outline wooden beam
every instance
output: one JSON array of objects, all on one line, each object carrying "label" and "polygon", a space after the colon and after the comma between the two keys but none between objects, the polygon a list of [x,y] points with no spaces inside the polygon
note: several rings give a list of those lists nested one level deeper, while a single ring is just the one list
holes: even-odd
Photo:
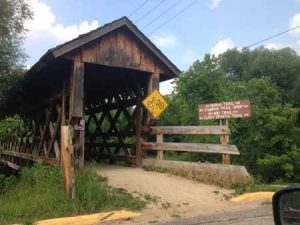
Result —
[{"label": "wooden beam", "polygon": [[149,142],[145,142],[143,143],[142,144],[142,148],[146,150],[156,150],[173,151],[194,152],[216,153],[231,154],[238,155],[240,154],[236,146],[235,145],[209,144],[189,143],[170,143],[166,142],[162,143]]},{"label": "wooden beam", "polygon": [[11,168],[16,170],[20,170],[21,167],[20,166],[16,164],[3,159],[0,159],[0,163]]},{"label": "wooden beam", "polygon": [[61,129],[61,144],[62,158],[62,162],[64,174],[64,185],[66,194],[69,196],[71,195],[72,187],[72,164],[71,160],[72,154],[72,148],[71,139],[70,128],[67,126],[62,126]]},{"label": "wooden beam", "polygon": [[83,108],[84,88],[84,63],[79,61],[74,61],[73,69],[72,72],[71,76],[70,89],[71,93],[70,94],[70,117],[83,117],[84,115]]},{"label": "wooden beam", "polygon": [[185,135],[189,134],[208,135],[215,135],[230,134],[230,131],[228,127],[226,126],[156,126],[152,127],[150,127],[150,132],[156,134],[180,134]]},{"label": "wooden beam", "polygon": [[[148,82],[148,84],[147,95],[151,94],[154,90],[159,90],[159,86],[160,74],[157,72],[153,72],[150,76]],[[148,111],[146,118],[145,123],[146,126],[149,126],[151,124],[151,120],[155,119],[153,118],[152,117]]]},{"label": "wooden beam", "polygon": [[35,161],[35,158],[33,154],[20,152],[10,151],[5,151],[0,154],[7,155],[18,157],[29,160]]},{"label": "wooden beam", "polygon": [[[163,158],[163,149],[159,149],[157,152],[157,160],[163,160],[164,156]],[[158,134],[156,135],[157,143],[163,143],[163,134]]]},{"label": "wooden beam", "polygon": [[141,135],[141,101],[141,97],[139,97],[137,98],[136,107],[136,116],[135,120],[136,130],[136,164],[137,166],[141,166],[142,164],[142,151],[141,142],[142,144]]},{"label": "wooden beam", "polygon": [[72,124],[73,135],[72,139],[74,155],[74,171],[78,170],[83,169],[84,165],[84,136],[85,132],[84,109],[84,63],[80,61],[74,61],[73,70],[71,75],[70,86],[70,90],[69,119],[71,126]]}]

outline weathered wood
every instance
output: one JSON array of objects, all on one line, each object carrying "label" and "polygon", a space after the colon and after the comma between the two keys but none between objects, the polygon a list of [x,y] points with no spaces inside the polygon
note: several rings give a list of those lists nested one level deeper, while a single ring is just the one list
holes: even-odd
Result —
[{"label": "weathered wood", "polygon": [[176,69],[176,73],[164,63],[159,60],[163,60],[163,58],[160,59],[156,56],[135,37],[127,32],[119,30],[114,32],[107,34],[103,36],[97,40],[74,51],[68,53],[63,56],[64,58],[74,60],[82,60],[83,62],[113,66],[128,68],[145,71],[152,72],[156,70],[160,73],[173,76],[179,73],[178,69]]},{"label": "weathered wood", "polygon": [[70,86],[71,84],[70,91],[71,91],[70,96],[70,117],[83,117],[84,115],[83,109],[84,87],[84,63],[79,61],[74,61],[73,70],[72,72]]},{"label": "weathered wood", "polygon": [[142,143],[142,148],[146,150],[156,150],[173,151],[197,152],[213,153],[217,153],[230,154],[238,155],[240,154],[236,146],[234,145],[210,144],[190,143],[170,143],[166,142],[162,143],[149,142],[146,142]]},{"label": "weathered wood", "polygon": [[[220,143],[224,145],[228,144],[229,142],[229,134],[222,134],[224,135],[220,135]],[[222,156],[222,160],[223,164],[230,164],[230,155],[228,154],[223,154]],[[225,120],[225,125],[227,127],[229,127],[229,123],[228,125],[229,121],[227,120]],[[220,125],[222,125],[224,121],[224,120],[220,120]]]},{"label": "weathered wood", "polygon": [[44,153],[46,156],[47,150],[47,149],[44,144],[45,137],[48,127],[49,121],[50,123],[51,107],[50,109],[46,109],[45,114],[46,120],[45,118],[45,123],[43,129],[41,126],[40,129],[41,135],[39,144],[37,150],[38,154],[43,146],[44,148]]},{"label": "weathered wood", "polygon": [[51,140],[47,150],[47,157],[49,157],[49,154],[52,147],[53,146],[55,154],[56,159],[59,160],[60,156],[60,151],[57,140],[56,141],[56,136],[58,131],[58,127],[62,126],[60,125],[60,121],[58,120],[56,123],[55,129],[54,127],[53,129],[53,125],[51,122],[49,125],[49,129],[51,137]]},{"label": "weathered wood", "polygon": [[226,126],[153,126],[155,127],[150,127],[150,132],[156,134],[160,133],[163,134],[180,134],[185,135],[189,134],[208,135],[215,135],[230,134],[230,131],[228,127]]},{"label": "weathered wood", "polygon": [[136,121],[135,119],[136,127],[136,164],[137,166],[141,166],[142,164],[142,151],[141,142],[142,144],[141,137],[141,98],[139,97],[137,98],[136,113]]},{"label": "weathered wood", "polygon": [[[159,149],[157,152],[157,160],[162,160],[164,159],[163,154],[163,149]],[[157,143],[161,143],[159,144],[163,143],[163,134],[159,134],[159,133],[156,135]]]},{"label": "weathered wood", "polygon": [[[149,95],[155,90],[159,90],[159,86],[160,74],[156,72],[152,72],[150,76],[148,82],[147,95]],[[150,122],[155,119],[154,116],[153,118],[149,112],[147,112],[145,123],[146,126],[152,125],[155,122]]]},{"label": "weathered wood", "polygon": [[65,77],[64,81],[62,93],[61,102],[61,126],[65,126],[66,124],[66,103],[67,87],[67,82]]},{"label": "weathered wood", "polygon": [[35,158],[33,154],[20,152],[10,151],[5,151],[0,153],[3,155],[8,155],[18,157],[29,160],[35,161]]},{"label": "weathered wood", "polygon": [[64,175],[64,183],[65,191],[68,196],[70,196],[72,187],[72,172],[71,167],[72,167],[71,163],[72,147],[70,129],[68,126],[61,126],[61,144],[62,160]]},{"label": "weathered wood", "polygon": [[79,170],[83,168],[84,162],[84,122],[84,67],[84,63],[80,61],[74,61],[72,75],[71,73],[70,88],[70,94],[69,115],[69,119],[72,126],[73,131],[73,135],[72,139],[74,155],[74,169]]},{"label": "weathered wood", "polygon": [[2,159],[0,159],[0,163],[11,168],[16,170],[20,170],[21,167],[18,165],[9,161]]}]

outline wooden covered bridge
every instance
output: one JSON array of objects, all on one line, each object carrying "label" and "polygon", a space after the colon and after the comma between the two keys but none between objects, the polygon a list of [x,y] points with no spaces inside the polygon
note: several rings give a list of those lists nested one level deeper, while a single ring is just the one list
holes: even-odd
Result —
[{"label": "wooden covered bridge", "polygon": [[[49,50],[41,58],[26,74],[26,80],[22,93],[24,100],[20,106],[19,114],[24,124],[15,132],[15,138],[1,143],[1,151],[0,162],[15,169],[32,164],[38,159],[50,164],[58,164],[61,160],[61,127],[68,125],[71,129],[75,171],[84,167],[84,159],[98,160],[107,158],[111,160],[126,160],[141,166],[142,158],[142,141],[151,129],[147,129],[154,123],[148,112],[143,108],[141,103],[144,98],[155,89],[159,89],[159,83],[177,77],[180,72],[176,66],[130,21],[124,17]],[[216,128],[198,128],[198,133],[228,135],[228,127],[218,127]],[[224,145],[218,148],[218,153],[237,154],[237,150],[233,146]],[[156,150],[160,148],[159,143],[148,147]],[[197,129],[189,129],[187,133],[197,133]],[[204,146],[208,151],[210,147]],[[177,145],[176,150],[181,150]]]}]

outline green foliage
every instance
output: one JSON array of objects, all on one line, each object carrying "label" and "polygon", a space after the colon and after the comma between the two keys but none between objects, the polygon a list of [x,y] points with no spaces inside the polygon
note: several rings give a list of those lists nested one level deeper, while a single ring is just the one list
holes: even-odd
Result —
[{"label": "green foliage", "polygon": [[1,0],[0,3],[0,76],[6,76],[14,73],[14,70],[20,68],[24,62],[25,56],[22,50],[21,46],[25,31],[24,24],[26,20],[31,18],[32,14],[27,4],[24,0]]},{"label": "green foliage", "polygon": [[83,213],[89,213],[103,210],[124,209],[141,209],[146,203],[138,198],[134,198],[126,192],[113,189],[106,184],[106,180],[98,175],[92,168],[81,172],[76,175],[76,183],[75,188],[76,192],[76,196],[74,200],[67,198],[64,193],[62,170],[56,167],[48,167],[38,163],[32,168],[23,168],[18,179],[14,177],[0,177],[0,224],[7,224],[24,222],[31,222],[42,219],[82,214]]},{"label": "green foliage", "polygon": [[[270,50],[262,48],[258,48],[251,51],[247,49],[240,51],[236,49],[227,51],[218,59],[208,55],[201,61],[197,61],[186,71],[182,73],[176,81],[176,87],[174,92],[168,96],[170,107],[161,118],[160,125],[216,125],[218,121],[198,121],[198,104],[245,99],[251,99],[251,118],[237,119],[230,120],[231,135],[230,139],[232,144],[236,144],[242,155],[233,158],[233,162],[244,165],[255,177],[261,176],[264,181],[273,182],[279,179],[290,182],[299,182],[299,166],[300,160],[298,156],[300,128],[299,112],[300,100],[300,79],[298,75],[300,71],[300,58],[292,49]],[[220,156],[192,153],[171,153],[166,158],[193,161],[203,161],[220,162]],[[218,137],[183,136],[166,137],[166,141],[203,142],[207,143],[218,142]]]},{"label": "green foliage", "polygon": [[0,121],[0,141],[9,140],[11,140],[13,137],[14,131],[22,125],[20,118],[16,116],[12,117],[9,117],[5,119],[1,120]]}]

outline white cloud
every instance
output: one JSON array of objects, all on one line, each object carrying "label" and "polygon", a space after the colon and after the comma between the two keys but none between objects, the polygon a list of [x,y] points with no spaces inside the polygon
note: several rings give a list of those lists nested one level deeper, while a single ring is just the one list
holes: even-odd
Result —
[{"label": "white cloud", "polygon": [[298,45],[300,45],[300,40],[299,40],[295,43]]},{"label": "white cloud", "polygon": [[162,95],[164,95],[171,94],[175,87],[174,79],[170,79],[172,80],[165,81],[160,83],[160,91]]},{"label": "white cloud", "polygon": [[267,43],[265,46],[265,48],[269,49],[272,50],[270,49],[277,50],[283,47],[282,45],[274,43]]},{"label": "white cloud", "polygon": [[229,38],[225,38],[225,39],[218,41],[216,45],[212,48],[211,53],[212,54],[216,56],[217,56],[223,53],[227,50],[233,48],[234,48],[234,44],[232,40]]},{"label": "white cloud", "polygon": [[157,35],[153,37],[152,40],[156,46],[164,48],[163,47],[167,48],[168,47],[172,47],[178,44],[179,42],[176,36],[172,35]]},{"label": "white cloud", "polygon": [[217,8],[220,4],[222,1],[223,0],[211,0],[210,3],[209,8],[212,9]]},{"label": "white cloud", "polygon": [[[300,13],[295,15],[290,19],[289,27],[290,29],[296,27],[296,26],[300,26]],[[289,33],[294,34],[300,34],[300,28],[296,28],[298,29],[295,29],[289,32]]]},{"label": "white cloud", "polygon": [[56,39],[57,42],[66,41],[74,38],[81,34],[97,28],[99,25],[98,21],[95,20],[90,23],[88,21],[84,21],[77,25],[63,26],[65,25],[56,23],[56,19],[55,15],[50,7],[46,4],[39,0],[27,0],[34,13],[33,19],[26,21],[26,25],[25,25],[28,30],[27,40],[33,41],[37,39],[43,39],[47,38]]}]

